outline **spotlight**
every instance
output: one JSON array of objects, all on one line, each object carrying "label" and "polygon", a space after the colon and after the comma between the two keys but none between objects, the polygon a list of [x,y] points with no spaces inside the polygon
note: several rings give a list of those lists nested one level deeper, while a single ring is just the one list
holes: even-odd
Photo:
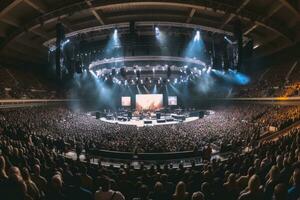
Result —
[{"label": "spotlight", "polygon": [[232,45],[234,43],[226,36],[224,36],[224,38],[228,43]]},{"label": "spotlight", "polygon": [[118,30],[116,29],[114,29],[113,38],[113,44],[112,42],[113,46],[118,47],[119,47],[120,43],[118,36]]},{"label": "spotlight", "polygon": [[257,44],[255,45],[254,45],[253,49],[255,49],[259,47],[261,45]]},{"label": "spotlight", "polygon": [[195,36],[194,37],[194,41],[199,41],[200,39],[200,32],[201,31],[197,30]]},{"label": "spotlight", "polygon": [[155,27],[155,36],[158,37],[159,37],[160,33],[160,31],[158,27]]},{"label": "spotlight", "polygon": [[207,71],[207,73],[211,73],[210,72],[212,68],[210,66]]},{"label": "spotlight", "polygon": [[71,41],[68,39],[64,41],[61,43],[62,48],[63,47],[68,43]]}]

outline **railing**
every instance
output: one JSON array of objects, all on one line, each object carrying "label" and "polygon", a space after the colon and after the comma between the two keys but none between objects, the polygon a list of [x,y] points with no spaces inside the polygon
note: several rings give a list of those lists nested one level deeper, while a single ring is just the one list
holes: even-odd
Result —
[{"label": "railing", "polygon": [[271,133],[263,135],[260,139],[260,142],[263,142],[272,140],[281,137],[279,136],[283,136],[291,130],[296,127],[299,127],[300,125],[300,121],[298,121],[285,128],[281,130]]},{"label": "railing", "polygon": [[126,57],[107,58],[105,58],[101,60],[94,61],[89,65],[89,69],[92,69],[98,66],[108,64],[112,64],[120,62],[139,61],[170,61],[177,62],[190,63],[202,66],[202,67],[206,67],[206,63],[198,59],[195,59],[186,57],[166,56],[124,56]]},{"label": "railing", "polygon": [[0,100],[0,105],[12,105],[29,104],[45,104],[59,102],[65,102],[76,101],[80,101],[77,99],[6,99],[4,100]]},{"label": "railing", "polygon": [[246,97],[234,98],[214,98],[210,100],[219,100],[224,101],[222,100],[229,101],[300,101],[300,96],[298,97],[255,97],[251,98]]},{"label": "railing", "polygon": [[[148,161],[163,161],[180,160],[184,160],[194,158],[199,158],[201,159],[203,154],[202,151],[188,151],[176,152],[156,153],[142,153],[124,152],[112,151],[104,150],[94,149],[88,152],[90,157],[112,160],[116,160],[139,161],[147,162]],[[212,156],[217,154],[218,153],[213,153]]]}]

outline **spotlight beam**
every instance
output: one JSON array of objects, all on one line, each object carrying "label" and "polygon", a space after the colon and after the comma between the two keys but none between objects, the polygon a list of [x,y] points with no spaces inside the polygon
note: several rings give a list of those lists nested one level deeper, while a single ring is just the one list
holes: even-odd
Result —
[{"label": "spotlight beam", "polygon": [[194,41],[199,41],[200,39],[200,32],[201,31],[197,30],[195,36],[194,37]]}]

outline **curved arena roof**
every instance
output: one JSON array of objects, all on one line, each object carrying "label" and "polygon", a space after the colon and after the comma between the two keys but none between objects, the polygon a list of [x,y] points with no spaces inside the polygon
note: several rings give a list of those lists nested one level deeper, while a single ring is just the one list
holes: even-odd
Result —
[{"label": "curved arena roof", "polygon": [[[188,0],[149,1],[121,0],[94,0],[19,0],[4,0],[0,2],[0,59],[12,63],[24,63],[42,64],[47,62],[47,55],[48,49],[42,44],[56,37],[55,25],[60,20],[65,27],[65,32],[71,34],[89,28],[121,23],[132,21],[141,22],[153,21],[181,23],[195,25],[205,28],[213,32],[223,32],[228,33],[233,32],[233,22],[237,19],[241,20],[243,29],[243,33],[245,37],[254,39],[256,48],[254,52],[256,56],[261,56],[292,45],[300,40],[300,4],[296,4],[299,1],[279,0]],[[102,30],[98,30],[100,35]]]}]

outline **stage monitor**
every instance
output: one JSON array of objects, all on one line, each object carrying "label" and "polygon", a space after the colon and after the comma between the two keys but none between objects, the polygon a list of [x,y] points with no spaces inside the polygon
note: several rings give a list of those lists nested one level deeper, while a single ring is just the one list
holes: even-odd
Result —
[{"label": "stage monitor", "polygon": [[131,106],[131,97],[129,96],[122,96],[121,101],[122,106],[127,107],[127,106]]},{"label": "stage monitor", "polygon": [[143,110],[148,110],[153,111],[161,109],[163,106],[163,94],[140,94],[136,95],[136,110],[140,111]]},{"label": "stage monitor", "polygon": [[168,96],[168,105],[171,106],[176,106],[177,104],[177,96]]}]

